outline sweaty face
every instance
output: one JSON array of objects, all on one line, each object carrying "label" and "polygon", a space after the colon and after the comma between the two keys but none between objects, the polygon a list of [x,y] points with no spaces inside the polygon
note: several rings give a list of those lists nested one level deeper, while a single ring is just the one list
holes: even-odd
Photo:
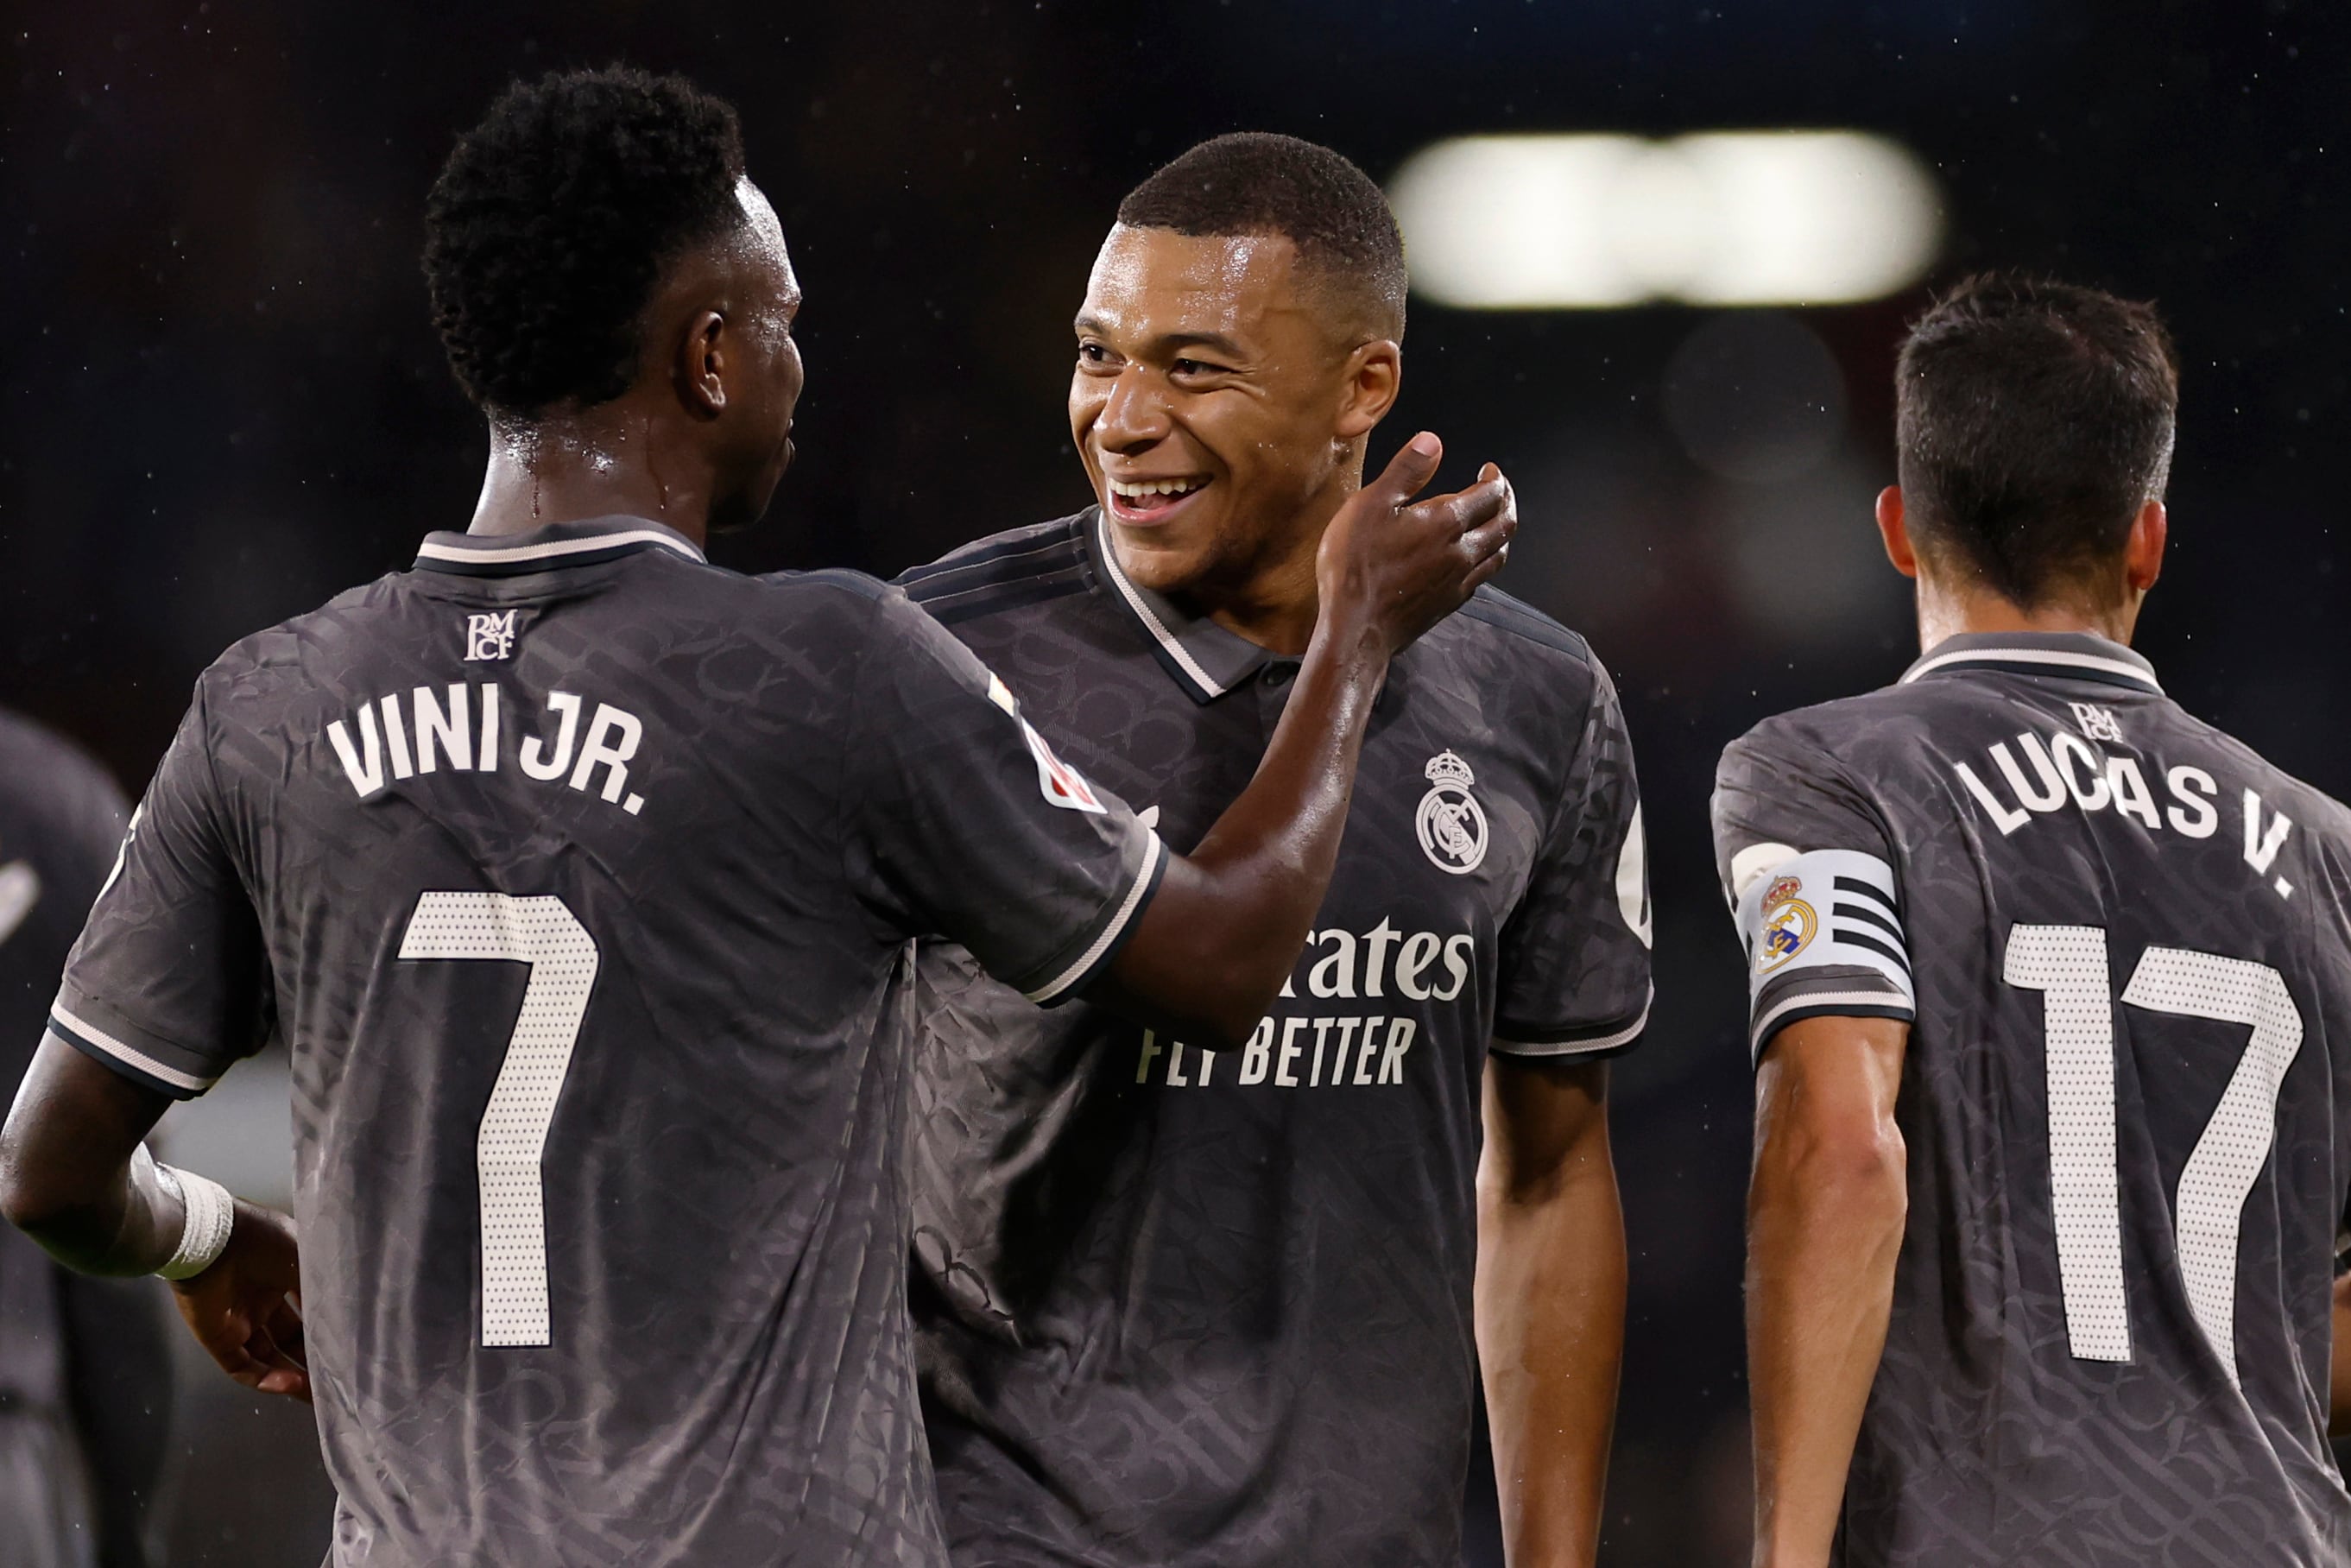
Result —
[{"label": "sweaty face", "polygon": [[1069,399],[1072,432],[1124,569],[1134,580],[1163,591],[1242,582],[1308,549],[1324,518],[1313,503],[1338,483],[1348,457],[1335,429],[1348,393],[1347,350],[1297,282],[1295,245],[1283,236],[1189,236],[1169,230],[1115,226],[1100,252],[1076,325],[1078,352]]},{"label": "sweaty face", "polygon": [[712,519],[714,528],[740,528],[755,521],[768,507],[793,454],[789,434],[794,413],[804,382],[804,369],[791,329],[802,299],[777,215],[762,193],[746,178],[737,189],[747,223],[736,246],[735,308],[728,315],[727,330],[737,362],[728,367],[729,416],[737,427],[733,446],[746,477],[737,498]]}]

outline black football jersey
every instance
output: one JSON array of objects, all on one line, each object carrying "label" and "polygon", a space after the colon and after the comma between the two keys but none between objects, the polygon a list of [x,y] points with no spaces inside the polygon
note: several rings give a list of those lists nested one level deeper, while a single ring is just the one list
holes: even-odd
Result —
[{"label": "black football jersey", "polygon": [[1907,1147],[1909,1210],[1886,1345],[1851,1469],[1839,1542],[1854,1564],[2311,1565],[2351,1562],[2351,1505],[2326,1444],[2332,1267],[2351,1173],[2351,1043],[2332,1034],[2351,1002],[2351,815],[2167,699],[2145,659],[2096,636],[2045,633],[1957,636],[1929,652],[1894,687],[1767,720],[1725,753],[1713,801],[1718,857],[1747,951],[1757,1052],[1790,1020],[1825,1014],[1911,1019],[1897,1116]]},{"label": "black football jersey", "polygon": [[[914,1301],[927,1416],[950,1545],[960,1563],[1402,1567],[1458,1561],[1462,1491],[1477,1395],[1471,1308],[1481,1077],[1488,1051],[1594,1060],[1632,1044],[1649,1006],[1649,925],[1638,797],[1621,712],[1607,675],[1582,640],[1520,602],[1486,589],[1396,658],[1370,722],[1336,873],[1304,951],[1270,1013],[1238,1049],[1202,1050],[1084,1004],[1041,1012],[950,943],[921,945]],[[1057,751],[1136,805],[1177,846],[1196,842],[1256,771],[1299,668],[1127,579],[1091,511],[985,540],[904,577],[910,593],[1006,678]]]},{"label": "black football jersey", "polygon": [[621,517],[496,539],[433,534],[415,564],[236,645],[205,673],[69,965],[51,1027],[70,1043],[167,1094],[193,1095],[270,1035],[290,1044],[307,1333],[324,1451],[339,1496],[333,1561],[355,1568],[935,1563],[943,1560],[903,1303],[909,1231],[903,1176],[911,937],[950,933],[1016,991],[1051,1000],[1085,983],[1130,926],[1165,862],[1156,836],[1054,758],[987,671],[895,590],[848,572],[753,580],[711,567],[681,535]]},{"label": "black football jersey", "polygon": [[[67,954],[117,853],[128,809],[117,786],[95,762],[64,739],[16,716],[0,710],[0,1104],[12,1101],[43,1033],[44,1019]],[[13,1452],[33,1419],[43,1419],[68,1442],[68,1354],[56,1265],[16,1228],[0,1223],[0,1410],[19,1413],[1,1439],[0,1508],[5,1511],[18,1484],[38,1479]],[[0,1547],[12,1542],[9,1525],[0,1522]]]}]

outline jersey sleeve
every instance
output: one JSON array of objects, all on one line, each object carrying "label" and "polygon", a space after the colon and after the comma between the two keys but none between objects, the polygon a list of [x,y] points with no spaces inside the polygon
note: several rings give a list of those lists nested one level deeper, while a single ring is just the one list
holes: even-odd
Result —
[{"label": "jersey sleeve", "polygon": [[69,958],[49,1019],[50,1032],[121,1073],[174,1099],[203,1093],[237,1060],[256,1051],[270,1033],[272,992],[258,921],[233,858],[208,741],[202,686],[131,823],[114,864]]},{"label": "jersey sleeve", "polygon": [[1596,1057],[1630,1048],[1646,1022],[1651,998],[1651,927],[1642,814],[1629,738],[1613,682],[1594,663],[1595,684],[1558,809],[1524,895],[1504,927],[1499,942],[1499,977],[1492,1048],[1507,1054],[1556,1057]]},{"label": "jersey sleeve", "polygon": [[1820,1016],[1913,1019],[1915,998],[1895,848],[1883,819],[1865,795],[1838,771],[1823,744],[1792,727],[1770,721],[1725,750],[1718,772],[1711,810],[1718,867],[1748,963],[1750,1053],[1759,1061],[1774,1033],[1792,1021]]},{"label": "jersey sleeve", "polygon": [[965,946],[994,977],[1045,1005],[1078,994],[1102,970],[1129,935],[1165,871],[1166,853],[1157,836],[1113,796],[1099,789],[1056,757],[999,679],[897,589],[882,597],[876,634],[861,661],[850,727],[850,766],[856,793],[849,864],[860,895],[910,936],[941,935]]}]

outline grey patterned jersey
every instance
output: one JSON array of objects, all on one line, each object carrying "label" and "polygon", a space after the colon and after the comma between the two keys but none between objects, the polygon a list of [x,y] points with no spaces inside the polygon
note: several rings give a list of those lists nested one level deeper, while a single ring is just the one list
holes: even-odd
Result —
[{"label": "grey patterned jersey", "polygon": [[921,1437],[904,1300],[908,1230],[902,1173],[911,936],[950,932],[1011,987],[1049,999],[1084,983],[1132,921],[1163,863],[1156,836],[1052,758],[983,667],[895,591],[846,572],[754,580],[708,566],[680,535],[619,517],[494,540],[434,534],[416,564],[235,646],[204,674],[71,963],[51,1021],[68,1041],[165,1093],[196,1093],[273,1030],[292,1048],[305,1312],[324,1449],[340,1497],[333,1560],[349,1567],[935,1564],[943,1555]]},{"label": "grey patterned jersey", "polygon": [[[43,1021],[65,957],[118,851],[127,809],[114,782],[95,762],[55,734],[0,710],[0,1103],[12,1100],[42,1034]],[[67,1410],[67,1351],[54,1264],[15,1228],[0,1224],[0,1407],[64,1419]]]},{"label": "grey patterned jersey", "polygon": [[1912,1019],[1897,1115],[1907,1146],[1909,1210],[1886,1346],[1849,1475],[1841,1560],[1852,1564],[2313,1565],[2351,1562],[2351,1505],[2326,1446],[2332,1261],[2351,1176],[2351,1043],[2332,1034],[2351,1006],[2351,815],[2167,700],[2144,659],[2087,634],[1958,636],[1930,652],[1895,687],[1768,720],[1725,753],[1714,803],[1717,852],[1748,949],[1757,1050],[1791,1019],[1826,1013]]},{"label": "grey patterned jersey", "polygon": [[[1632,758],[1610,682],[1580,639],[1500,593],[1484,591],[1399,657],[1374,713],[1336,873],[1307,947],[1276,1006],[1240,1050],[1204,1051],[1081,1005],[1044,1014],[947,945],[923,946],[915,1303],[926,1405],[950,1542],[959,1563],[1371,1568],[1455,1561],[1476,1385],[1470,1310],[1481,1075],[1487,1049],[1594,1058],[1631,1043],[1648,1008],[1647,907]],[[1298,668],[1126,580],[1090,513],[987,539],[905,577],[911,593],[1010,682],[1055,748],[1150,813],[1175,844],[1194,843],[1254,774]]]}]

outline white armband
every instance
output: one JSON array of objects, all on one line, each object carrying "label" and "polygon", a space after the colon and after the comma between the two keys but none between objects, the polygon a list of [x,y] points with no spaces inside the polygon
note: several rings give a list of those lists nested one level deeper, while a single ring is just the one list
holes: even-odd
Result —
[{"label": "white armband", "polygon": [[225,1186],[208,1178],[155,1161],[143,1144],[133,1156],[134,1177],[142,1161],[158,1184],[183,1202],[183,1227],[175,1253],[154,1272],[167,1281],[183,1281],[205,1271],[218,1260],[229,1241],[234,1221],[234,1198]]},{"label": "white armband", "polygon": [[1896,897],[1893,869],[1875,855],[1845,850],[1822,850],[1793,855],[1752,878],[1740,898],[1737,922],[1750,957],[1750,996],[1759,1002],[1766,987],[1810,970],[1831,968],[1873,972],[1859,983],[1872,989],[1896,993],[1907,1007],[1916,1000],[1910,962]]}]

